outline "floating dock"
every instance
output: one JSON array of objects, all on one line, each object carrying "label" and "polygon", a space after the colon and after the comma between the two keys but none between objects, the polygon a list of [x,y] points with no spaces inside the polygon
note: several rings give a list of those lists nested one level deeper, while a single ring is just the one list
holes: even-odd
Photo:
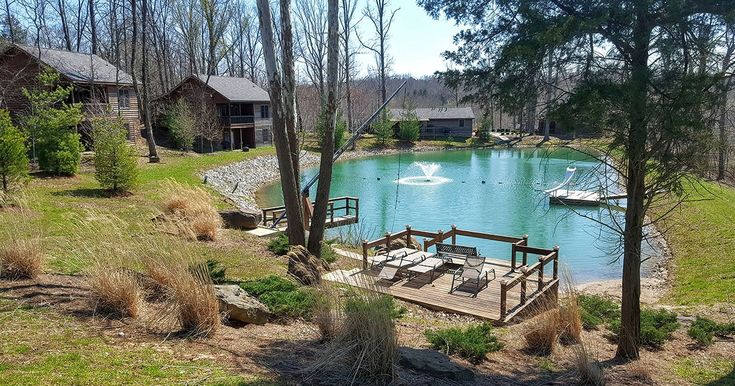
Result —
[{"label": "floating dock", "polygon": [[598,192],[585,191],[569,190],[560,189],[549,193],[549,201],[551,204],[574,205],[597,206],[603,202],[602,197]]}]

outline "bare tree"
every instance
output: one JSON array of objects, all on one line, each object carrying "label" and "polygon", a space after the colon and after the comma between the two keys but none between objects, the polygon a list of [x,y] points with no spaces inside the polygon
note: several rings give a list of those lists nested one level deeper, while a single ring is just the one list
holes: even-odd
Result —
[{"label": "bare tree", "polygon": [[358,53],[352,43],[353,32],[356,34],[354,17],[357,9],[357,1],[353,0],[341,0],[342,14],[340,19],[341,25],[341,32],[342,54],[345,88],[346,111],[348,128],[353,128],[352,82],[353,74],[355,64],[354,56]]},{"label": "bare tree", "polygon": [[332,177],[333,158],[335,150],[335,144],[334,133],[336,125],[337,95],[339,67],[339,0],[328,0],[328,49],[327,68],[328,88],[325,109],[325,126],[322,140],[318,186],[313,215],[311,219],[309,240],[308,247],[309,251],[318,256],[321,255],[321,244],[323,239]]},{"label": "bare tree", "polygon": [[320,97],[324,97],[325,93],[327,45],[327,18],[325,6],[321,0],[296,0],[295,9],[297,37],[296,41],[298,55],[300,59],[304,64],[304,70],[309,81],[318,89]]},{"label": "bare tree", "polygon": [[373,41],[366,43],[360,40],[360,44],[374,54],[380,83],[381,103],[383,103],[387,100],[386,81],[390,59],[387,54],[389,34],[395,15],[401,9],[389,10],[389,0],[372,0],[368,4],[364,11],[364,15],[371,22],[375,35]]},{"label": "bare tree", "polygon": [[293,119],[294,115],[293,87],[289,98],[289,82],[293,86],[294,71],[293,62],[293,43],[291,35],[290,14],[290,0],[280,0],[281,19],[281,35],[282,55],[281,59],[282,69],[278,71],[275,41],[273,29],[273,20],[268,0],[257,0],[257,3],[266,71],[270,92],[270,98],[273,109],[273,135],[279,167],[286,212],[289,224],[288,229],[289,241],[290,245],[305,245],[304,219],[301,205],[298,178],[298,152],[294,152],[293,148],[298,147],[298,143],[294,143],[296,136]]}]

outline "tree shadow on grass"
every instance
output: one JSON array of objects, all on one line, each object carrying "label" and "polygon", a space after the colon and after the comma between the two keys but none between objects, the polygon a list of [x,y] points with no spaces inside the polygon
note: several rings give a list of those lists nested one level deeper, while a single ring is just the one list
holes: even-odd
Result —
[{"label": "tree shadow on grass", "polygon": [[57,196],[70,197],[93,198],[114,198],[127,197],[131,195],[130,193],[126,192],[115,192],[101,188],[79,188],[75,189],[71,189],[53,192],[52,195]]}]

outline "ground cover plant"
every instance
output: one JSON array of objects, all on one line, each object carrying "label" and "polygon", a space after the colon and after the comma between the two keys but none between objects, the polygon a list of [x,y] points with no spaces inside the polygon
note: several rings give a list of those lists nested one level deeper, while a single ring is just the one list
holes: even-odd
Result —
[{"label": "ground cover plant", "polygon": [[317,302],[317,297],[315,292],[311,289],[305,287],[301,287],[292,281],[275,275],[272,275],[259,279],[247,281],[240,283],[240,287],[249,294],[255,297],[268,307],[272,313],[277,318],[293,318],[298,317],[303,318],[307,318],[311,317]]},{"label": "ground cover plant", "polygon": [[[663,345],[680,326],[677,320],[677,315],[673,312],[663,309],[656,310],[648,309],[641,309],[641,319],[640,344],[653,349],[660,349]],[[620,328],[620,319],[615,319],[610,322],[609,328],[615,335]]]},{"label": "ground cover plant", "polygon": [[471,325],[465,328],[451,328],[436,330],[429,330],[425,331],[426,338],[434,349],[450,354],[456,354],[475,363],[482,361],[488,353],[502,349],[503,345],[493,333],[493,329],[491,323],[484,323]]},{"label": "ground cover plant", "polygon": [[280,234],[270,240],[267,246],[268,250],[277,255],[281,256],[286,254],[289,250],[289,246],[288,237],[284,234]]},{"label": "ground cover plant", "polygon": [[703,317],[697,317],[688,329],[687,334],[699,344],[703,346],[708,346],[712,344],[715,336],[725,337],[735,334],[735,323],[719,323]]},{"label": "ground cover plant", "polygon": [[578,303],[580,307],[580,314],[583,326],[586,330],[596,329],[601,325],[607,324],[615,319],[619,318],[620,312],[619,304],[612,300],[598,295],[580,294],[578,297]]}]

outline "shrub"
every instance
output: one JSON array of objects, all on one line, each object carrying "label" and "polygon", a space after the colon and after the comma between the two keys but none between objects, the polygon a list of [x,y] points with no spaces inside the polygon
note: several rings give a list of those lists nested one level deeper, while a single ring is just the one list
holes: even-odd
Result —
[{"label": "shrub", "polygon": [[273,253],[279,256],[286,255],[289,251],[289,244],[288,237],[284,234],[279,234],[274,238],[269,241],[267,245],[267,249]]},{"label": "shrub", "polygon": [[196,127],[197,125],[196,118],[192,112],[188,103],[183,99],[179,99],[173,106],[165,118],[165,124],[169,130],[170,136],[174,146],[185,151],[191,150],[196,136]]},{"label": "shrub", "polygon": [[0,249],[0,276],[15,279],[34,279],[42,272],[43,253],[38,239],[13,239],[6,242]]},{"label": "shrub", "polygon": [[315,293],[309,289],[297,287],[299,286],[291,281],[275,275],[271,275],[264,278],[242,282],[240,285],[246,292],[255,297],[268,307],[275,317],[279,318],[294,317],[298,317],[307,318],[311,317],[313,310],[317,302],[317,297]]},{"label": "shrub", "polygon": [[81,155],[82,147],[79,141],[79,135],[71,130],[80,124],[82,120],[81,104],[68,105],[65,101],[70,99],[73,90],[72,86],[65,87],[57,85],[61,75],[51,69],[47,69],[38,75],[40,87],[33,90],[23,89],[23,94],[30,102],[31,106],[30,113],[22,118],[24,126],[28,129],[31,137],[35,139],[35,147],[38,152],[38,161],[41,169],[60,175],[73,175],[78,171]]},{"label": "shrub", "polygon": [[258,297],[265,293],[277,291],[286,292],[295,291],[298,287],[294,282],[275,275],[272,275],[256,280],[251,280],[240,283],[240,287],[252,296]]},{"label": "shrub", "polygon": [[269,308],[273,315],[278,318],[303,318],[307,319],[311,317],[316,303],[316,296],[310,289],[300,288],[294,291],[275,291],[262,294],[258,299]]},{"label": "shrub", "polygon": [[163,223],[172,228],[170,232],[175,233],[193,240],[201,240],[212,241],[217,238],[218,231],[222,224],[222,220],[217,210],[212,203],[211,195],[202,188],[182,184],[172,181],[168,181],[164,186],[163,193],[166,199],[163,205]]},{"label": "shrub", "polygon": [[102,187],[113,192],[122,192],[130,190],[136,184],[139,171],[136,150],[126,141],[127,131],[119,119],[101,118],[94,120],[93,137],[95,152],[94,160],[95,168],[95,177]]},{"label": "shrub", "polygon": [[419,139],[421,122],[419,120],[414,107],[410,104],[405,104],[400,120],[398,136],[401,140],[408,142],[414,142]]},{"label": "shrub", "polygon": [[[670,338],[673,333],[679,326],[677,319],[677,315],[673,312],[662,309],[658,310],[642,309],[640,316],[641,329],[640,332],[640,344],[652,348],[659,348]],[[609,328],[613,333],[618,334],[621,327],[620,317],[610,322]]]},{"label": "shrub", "polygon": [[556,346],[558,335],[558,329],[560,316],[558,307],[550,310],[543,312],[529,321],[527,330],[524,334],[527,349],[531,352],[537,355],[544,356],[550,355],[554,350]]},{"label": "shrub", "polygon": [[372,129],[377,141],[381,145],[385,145],[393,136],[393,124],[387,114],[384,110],[378,119],[372,123]]},{"label": "shrub", "polygon": [[131,271],[127,270],[110,268],[107,264],[97,263],[90,270],[87,278],[87,282],[90,288],[90,299],[93,309],[114,317],[137,317],[139,312],[139,307],[141,299],[141,293],[138,282]]},{"label": "shrub", "polygon": [[725,323],[721,324],[706,318],[701,317],[697,317],[688,330],[688,335],[698,343],[703,346],[708,346],[712,344],[714,336],[726,336],[735,334],[735,323]]},{"label": "shrub", "polygon": [[334,138],[335,136],[335,149],[339,149],[342,145],[343,146],[347,139],[346,137],[347,131],[347,122],[341,118],[341,113],[338,117],[337,123],[335,127]]},{"label": "shrub", "polygon": [[619,306],[617,303],[610,299],[595,295],[579,295],[577,299],[580,307],[580,311],[583,327],[588,330],[595,329],[601,324],[605,324],[609,323],[613,320],[620,317],[620,311]]},{"label": "shrub", "polygon": [[473,362],[478,363],[484,359],[488,353],[500,350],[503,346],[493,334],[491,325],[487,322],[470,326],[465,329],[455,328],[451,328],[434,331],[429,330],[425,331],[425,336],[434,349],[441,350],[448,354],[456,354]]},{"label": "shrub", "polygon": [[172,275],[170,283],[171,295],[169,300],[175,309],[180,324],[183,330],[188,334],[195,337],[205,337],[215,332],[220,325],[219,302],[215,294],[213,286],[206,268],[206,264],[190,264],[189,268],[181,267],[175,270],[176,274]]},{"label": "shrub", "polygon": [[[333,135],[334,137],[334,143],[335,149],[339,149],[343,145],[346,140],[345,136],[347,129],[347,122],[343,118],[342,113],[338,110],[336,118],[336,123]],[[315,129],[317,139],[320,149],[323,145],[324,135],[327,123],[326,120],[326,110],[323,106],[317,118]]]},{"label": "shrub", "polygon": [[13,125],[7,110],[0,110],[0,176],[2,179],[2,189],[5,194],[10,190],[11,183],[21,179],[27,175],[29,163],[26,146],[26,136]]},{"label": "shrub", "polygon": [[339,256],[334,250],[330,244],[326,242],[322,242],[321,253],[321,254],[320,258],[328,263],[333,263],[337,260]]},{"label": "shrub", "polygon": [[67,132],[58,134],[54,137],[41,138],[37,139],[36,146],[38,150],[38,162],[41,169],[57,175],[73,175],[77,173],[81,162],[81,153],[83,149],[80,140],[80,136],[76,133]]}]

